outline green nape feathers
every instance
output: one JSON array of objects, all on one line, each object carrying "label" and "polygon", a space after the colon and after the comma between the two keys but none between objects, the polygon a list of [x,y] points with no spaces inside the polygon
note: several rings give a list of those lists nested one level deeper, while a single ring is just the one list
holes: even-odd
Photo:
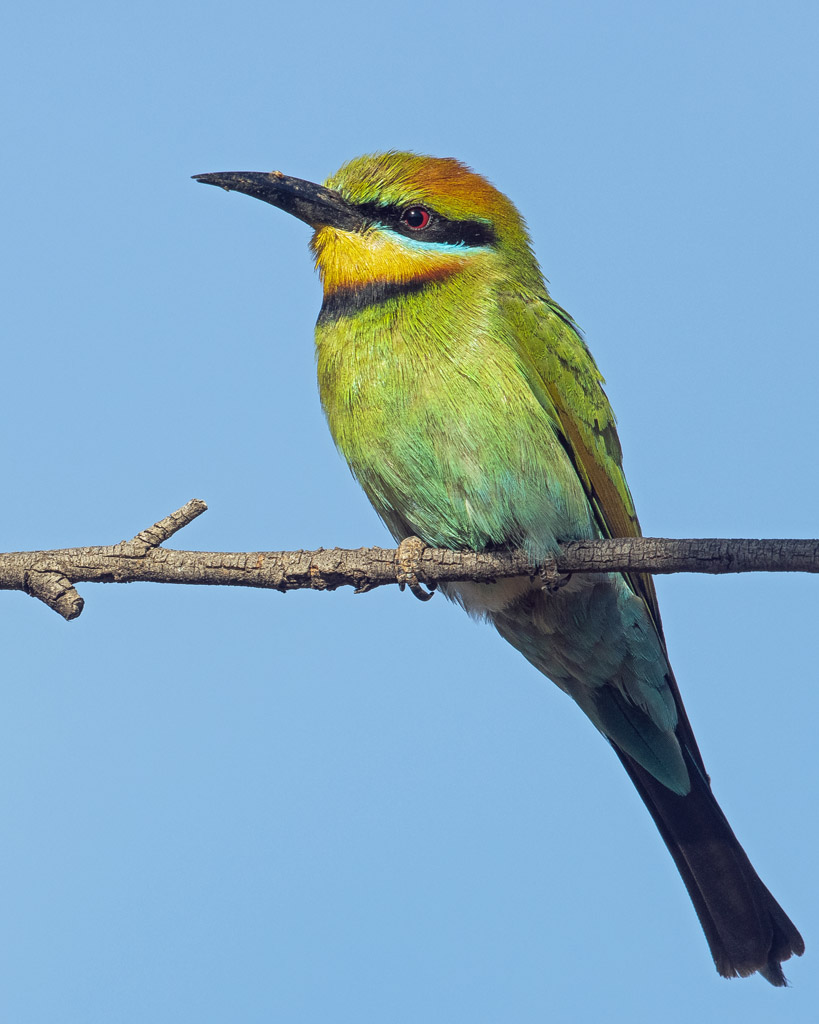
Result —
[{"label": "green nape feathers", "polygon": [[[398,541],[415,535],[428,545],[477,550],[521,547],[535,560],[547,558],[565,540],[641,533],[625,477],[615,423],[600,374],[572,318],[550,298],[520,215],[504,195],[457,160],[392,152],[350,160],[322,186],[280,174],[235,173],[200,176],[200,180],[253,195],[302,219],[315,228],[312,246],[325,289],[316,335],[320,395],[333,437],[373,505]],[[654,588],[649,576],[577,575],[554,593],[527,577],[490,584],[451,584],[442,589],[471,613],[485,617],[527,659],[574,699],[612,746],[651,814],[688,889],[719,972],[728,977],[758,972],[774,985],[785,985],[781,962],[805,949],[800,934],[757,876],[711,793],[710,784],[667,657]]]}]

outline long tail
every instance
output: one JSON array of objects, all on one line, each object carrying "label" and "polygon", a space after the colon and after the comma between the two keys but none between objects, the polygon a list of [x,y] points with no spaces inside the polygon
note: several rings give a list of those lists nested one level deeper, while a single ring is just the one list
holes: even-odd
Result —
[{"label": "long tail", "polygon": [[672,792],[615,745],[615,750],[649,811],[674,860],[698,915],[719,974],[725,977],[747,976],[757,971],[774,986],[785,986],[787,982],[781,967],[782,961],[804,952],[804,942],[799,932],[760,879],[730,827],[704,776],[687,746],[682,745],[692,783],[692,790],[683,797]]},{"label": "long tail", "polygon": [[[525,592],[490,617],[502,635],[575,700],[613,746],[652,817],[675,862],[698,915],[719,974],[725,977],[747,976],[758,972],[775,987],[787,984],[780,964],[805,949],[799,932],[759,878],[716,801],[672,670],[651,643],[651,629],[632,630],[624,606],[638,623],[640,606],[629,605],[614,578],[573,591],[567,586],[555,594]],[[664,681],[676,707],[675,741],[632,698],[645,685],[633,665],[664,665]],[[665,651],[658,615],[653,620],[663,656]],[[685,778],[684,765],[692,788],[682,796],[683,785],[671,785]],[[615,680],[609,685],[600,685],[606,672]],[[609,660],[602,659],[598,647],[605,646]],[[646,767],[634,759],[643,750]],[[683,755],[673,763],[668,751]],[[662,693],[663,687],[656,684],[650,694]],[[650,772],[654,761],[658,773]]]}]

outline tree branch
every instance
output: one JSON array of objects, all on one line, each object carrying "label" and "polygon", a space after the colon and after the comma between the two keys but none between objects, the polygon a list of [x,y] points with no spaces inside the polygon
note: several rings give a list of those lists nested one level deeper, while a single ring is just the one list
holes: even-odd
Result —
[{"label": "tree branch", "polygon": [[[83,602],[73,584],[87,582],[121,583],[138,582],[256,587],[281,591],[300,589],[333,590],[341,586],[353,586],[357,593],[408,579],[408,568],[393,548],[321,549],[314,551],[212,552],[170,550],[159,546],[207,509],[205,502],[194,500],[134,537],[117,545],[0,554],[0,590],[21,590],[39,599],[70,621],[82,612]],[[555,588],[555,574],[602,572],[698,573],[775,572],[819,572],[819,540],[613,538],[608,540],[577,541],[564,544],[554,563],[537,567],[520,551],[481,553],[420,547],[413,567],[418,581],[428,584],[463,581],[490,582],[506,577],[525,575],[542,578],[547,589]]]}]

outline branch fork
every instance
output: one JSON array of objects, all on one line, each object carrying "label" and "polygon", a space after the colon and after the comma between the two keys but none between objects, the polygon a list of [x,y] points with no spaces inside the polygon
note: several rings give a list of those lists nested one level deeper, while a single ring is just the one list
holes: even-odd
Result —
[{"label": "branch fork", "polygon": [[[129,541],[122,541],[108,548],[67,549],[63,552],[38,552],[32,554],[43,555],[23,570],[21,590],[40,600],[68,621],[78,618],[84,607],[84,601],[77,591],[68,575],[74,575],[70,566],[73,560],[69,557],[65,563],[58,556],[62,554],[69,556],[83,552],[98,554],[104,558],[110,551],[110,557],[117,559],[143,559],[181,529],[207,510],[206,502],[193,498],[178,510],[139,533]],[[117,582],[129,582],[118,575],[109,576],[109,580]]]}]

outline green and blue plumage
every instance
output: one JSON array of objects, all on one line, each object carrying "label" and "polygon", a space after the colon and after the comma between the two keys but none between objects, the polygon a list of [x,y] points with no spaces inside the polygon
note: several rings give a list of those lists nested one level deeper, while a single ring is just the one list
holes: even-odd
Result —
[{"label": "green and blue plumage", "polygon": [[[319,390],[332,435],[373,505],[398,541],[414,535],[430,546],[476,550],[522,548],[536,563],[554,555],[562,541],[639,534],[639,525],[623,472],[620,444],[601,376],[572,318],[550,298],[522,220],[509,199],[458,161],[389,152],[350,161],[322,187],[278,174],[205,175],[202,180],[255,195],[300,217],[316,228],[312,244],[326,295],[316,330]],[[612,745],[653,817],[693,900],[719,972],[727,977],[759,972],[776,986],[785,983],[780,962],[805,948],[799,933],[759,879],[717,805],[670,667],[652,580],[645,575],[585,574],[551,591],[527,576],[488,584],[449,584],[441,589],[473,615],[484,617],[537,668],[571,696]]]}]

